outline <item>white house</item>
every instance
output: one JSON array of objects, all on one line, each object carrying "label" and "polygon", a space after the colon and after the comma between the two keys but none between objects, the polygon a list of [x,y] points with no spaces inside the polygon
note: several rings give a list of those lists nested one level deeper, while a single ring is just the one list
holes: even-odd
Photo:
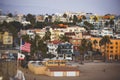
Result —
[{"label": "white house", "polygon": [[56,56],[57,58],[58,56],[57,50],[59,42],[58,40],[53,40],[55,41],[51,41],[48,43],[47,44],[48,49],[47,54],[52,54]]},{"label": "white house", "polygon": [[106,27],[102,29],[99,31],[99,36],[106,36],[107,35],[113,37],[113,29],[111,28]]}]

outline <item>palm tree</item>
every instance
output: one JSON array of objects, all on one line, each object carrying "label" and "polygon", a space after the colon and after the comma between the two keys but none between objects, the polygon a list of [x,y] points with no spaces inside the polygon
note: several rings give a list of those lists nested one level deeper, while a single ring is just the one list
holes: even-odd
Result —
[{"label": "palm tree", "polygon": [[92,43],[89,39],[87,42],[87,50],[92,51]]},{"label": "palm tree", "polygon": [[84,54],[87,49],[87,40],[86,39],[82,39],[81,41],[81,45],[79,47],[80,54],[81,64],[83,64],[83,62],[82,62],[84,59]]},{"label": "palm tree", "polygon": [[101,38],[103,39],[100,40],[100,46],[104,46],[104,61],[106,61],[107,55],[107,51],[106,50],[107,44],[111,43],[110,38],[109,36],[105,36]]},{"label": "palm tree", "polygon": [[111,18],[109,22],[111,28],[112,26],[113,28],[114,22],[113,18],[112,20]]},{"label": "palm tree", "polygon": [[67,14],[65,12],[63,15],[64,18],[67,18]]},{"label": "palm tree", "polygon": [[75,23],[78,22],[78,18],[75,14],[73,17],[73,23],[77,24]]},{"label": "palm tree", "polygon": [[60,38],[60,41],[65,42],[69,42],[69,38],[65,35],[62,35],[58,38]]},{"label": "palm tree", "polygon": [[94,40],[93,42],[95,49],[96,52],[96,47],[98,42],[96,41],[98,40]]},{"label": "palm tree", "polygon": [[95,22],[98,20],[96,16],[95,15],[93,19],[94,21]]},{"label": "palm tree", "polygon": [[48,16],[49,22],[52,22],[52,16],[50,15]]},{"label": "palm tree", "polygon": [[39,44],[38,43],[41,39],[39,35],[36,34],[34,38],[34,39],[31,40],[35,49],[34,48],[35,52],[35,53],[39,50],[38,46]]},{"label": "palm tree", "polygon": [[28,22],[29,20],[33,29],[35,25],[35,15],[29,14],[27,14],[26,19]]},{"label": "palm tree", "polygon": [[51,33],[48,29],[48,31],[46,31],[44,36],[43,39],[45,42],[48,41],[52,40],[51,39]]},{"label": "palm tree", "polygon": [[86,47],[87,49],[86,50],[89,54],[91,62],[92,60],[93,62],[93,56],[92,52],[93,48],[92,49],[92,44],[91,40],[87,40]]},{"label": "palm tree", "polygon": [[109,23],[107,20],[105,23],[105,27],[106,27],[110,24]]},{"label": "palm tree", "polygon": [[70,17],[69,19],[70,23],[72,21],[72,17]]},{"label": "palm tree", "polygon": [[34,38],[31,39],[31,44],[32,42],[31,49],[31,53],[34,54],[35,54],[35,55],[38,59],[38,55],[37,54],[43,55],[41,56],[44,57],[46,56],[47,49],[47,45],[45,44],[45,40],[42,39],[44,38],[42,38],[38,35],[36,34]]},{"label": "palm tree", "polygon": [[68,18],[66,17],[68,17],[66,13],[64,13],[63,16],[66,20],[68,23]]},{"label": "palm tree", "polygon": [[86,18],[86,16],[84,15],[82,15],[82,19],[85,20]]},{"label": "palm tree", "polygon": [[26,42],[30,42],[30,36],[26,34],[27,35],[22,35],[22,40],[24,40]]}]

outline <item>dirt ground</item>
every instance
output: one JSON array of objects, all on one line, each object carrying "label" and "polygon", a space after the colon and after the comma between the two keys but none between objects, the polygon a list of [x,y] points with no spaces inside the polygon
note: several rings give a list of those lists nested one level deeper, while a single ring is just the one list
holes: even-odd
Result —
[{"label": "dirt ground", "polygon": [[43,75],[36,75],[31,72],[28,70],[23,70],[25,74],[26,80],[120,80],[120,73],[119,75],[120,69],[120,63],[84,63],[84,65],[79,64],[80,74],[80,76],[78,77],[51,77]]},{"label": "dirt ground", "polygon": [[[102,63],[85,63],[82,65],[83,64],[78,64],[80,71],[80,76],[78,77],[51,77],[43,75],[36,75],[29,71],[28,69],[19,67],[19,69],[21,69],[24,73],[26,80],[120,80],[120,63],[104,63],[100,62]],[[12,62],[9,62],[7,65],[4,61],[4,63],[2,63],[2,68],[5,68],[3,69],[2,70],[2,75],[4,75],[4,76],[5,77],[5,75],[13,76],[15,75],[16,71],[16,63]],[[8,79],[6,78],[5,78],[3,79],[6,80]],[[7,66],[9,66],[8,70],[7,67]],[[8,73],[6,72],[7,70],[8,72]]]}]

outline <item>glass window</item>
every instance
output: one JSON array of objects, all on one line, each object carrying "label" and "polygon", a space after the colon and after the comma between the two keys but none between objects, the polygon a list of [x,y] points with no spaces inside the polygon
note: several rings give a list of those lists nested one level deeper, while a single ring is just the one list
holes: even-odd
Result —
[{"label": "glass window", "polygon": [[113,49],[113,46],[111,46],[110,49]]},{"label": "glass window", "polygon": [[116,45],[118,45],[118,42],[116,42]]},{"label": "glass window", "polygon": [[113,53],[113,51],[109,51],[112,53]]}]

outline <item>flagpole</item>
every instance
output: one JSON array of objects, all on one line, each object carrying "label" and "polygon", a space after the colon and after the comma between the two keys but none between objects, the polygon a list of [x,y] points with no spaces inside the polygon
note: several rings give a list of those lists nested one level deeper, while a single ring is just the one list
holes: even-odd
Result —
[{"label": "flagpole", "polygon": [[20,36],[20,52],[21,54],[22,42],[22,38]]},{"label": "flagpole", "polygon": [[17,54],[17,69],[18,71],[19,61],[18,57],[19,53],[23,52],[21,50],[22,43],[22,39],[20,35],[20,41],[19,52]]}]

